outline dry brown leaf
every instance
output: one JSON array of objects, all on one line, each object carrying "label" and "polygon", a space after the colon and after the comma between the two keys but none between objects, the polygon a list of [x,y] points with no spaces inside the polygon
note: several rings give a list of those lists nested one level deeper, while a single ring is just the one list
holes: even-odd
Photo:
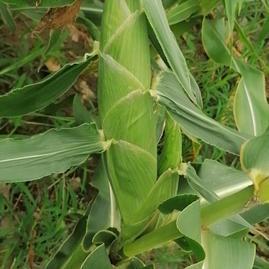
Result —
[{"label": "dry brown leaf", "polygon": [[80,9],[81,1],[82,0],[76,0],[73,5],[57,8],[53,8],[48,11],[43,17],[33,32],[34,34],[41,33],[46,30],[57,29],[62,28],[68,25],[73,24]]}]

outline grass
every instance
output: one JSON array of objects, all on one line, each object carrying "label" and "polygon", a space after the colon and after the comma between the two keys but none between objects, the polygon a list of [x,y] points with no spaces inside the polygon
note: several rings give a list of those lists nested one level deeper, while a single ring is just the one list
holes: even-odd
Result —
[{"label": "grass", "polygon": [[[54,176],[32,183],[21,183],[9,185],[0,184],[0,268],[26,269],[43,268],[44,263],[55,251],[59,245],[66,237],[77,221],[84,212],[93,195],[93,191],[89,186],[92,174],[91,162],[58,176]],[[11,33],[4,24],[0,24],[0,70],[13,63],[13,69],[0,76],[0,95],[5,93],[14,86],[21,86],[39,80],[48,73],[47,60],[53,57],[61,64],[85,53],[91,45],[82,41],[74,42],[66,32],[61,35],[56,45],[52,47],[40,40],[31,40],[30,35],[35,23],[22,15],[15,13],[15,20],[17,27],[17,32]],[[202,48],[200,32],[200,21],[195,25],[189,28],[193,31],[183,33],[178,39],[189,66],[201,88],[204,103],[205,111],[209,116],[230,126],[234,126],[232,114],[232,103],[237,77],[233,71],[225,67],[221,67],[207,58]],[[236,35],[234,39],[239,53],[248,58],[249,62],[258,67],[268,76],[269,50],[268,41],[269,35],[265,30],[268,23],[268,14],[262,2],[253,1],[243,5],[238,22],[244,32]],[[78,83],[71,92],[57,103],[49,107],[44,111],[20,118],[12,119],[0,119],[0,137],[31,135],[45,130],[51,127],[69,126],[74,125],[72,103],[72,98],[76,91],[82,91]],[[186,161],[192,161],[198,165],[206,158],[212,158],[231,165],[238,166],[238,159],[232,156],[205,144],[194,143],[184,137],[183,155]],[[146,258],[149,262],[153,260],[157,263],[157,269],[179,269],[191,261],[191,257],[173,245],[152,251]],[[269,249],[268,242],[259,234],[249,235],[257,245],[260,257],[269,257]],[[32,51],[39,50],[40,42],[42,48],[48,48],[50,53],[40,53],[36,56]],[[92,80],[87,82],[93,86],[85,90],[95,90],[95,73],[91,71]],[[267,223],[263,223],[260,229],[268,236]],[[258,258],[257,263],[261,265],[254,268],[262,268],[262,259]],[[94,102],[88,106],[95,106]]]}]

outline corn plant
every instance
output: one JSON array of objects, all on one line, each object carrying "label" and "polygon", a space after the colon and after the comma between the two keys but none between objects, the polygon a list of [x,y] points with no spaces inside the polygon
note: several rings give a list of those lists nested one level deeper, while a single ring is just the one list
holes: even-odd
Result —
[{"label": "corn plant", "polygon": [[[216,62],[229,66],[240,74],[234,109],[237,130],[225,126],[206,115],[202,109],[203,104],[199,87],[189,70],[184,57],[169,26],[193,16],[205,15],[217,2],[198,4],[191,0],[173,4],[166,13],[161,0],[106,0],[103,9],[99,45],[81,60],[63,67],[53,75],[37,83],[14,89],[0,97],[0,117],[21,116],[44,108],[66,92],[92,61],[98,60],[98,117],[90,122],[69,128],[54,129],[26,139],[4,139],[0,141],[0,182],[12,183],[34,180],[56,173],[61,173],[84,162],[93,154],[101,154],[91,185],[99,191],[72,233],[46,265],[47,269],[66,268],[96,269],[129,268],[154,268],[154,265],[145,265],[138,255],[173,241],[183,249],[192,253],[194,263],[187,268],[252,269],[255,257],[255,245],[246,239],[249,229],[255,229],[253,225],[268,217],[269,186],[268,153],[268,131],[269,108],[265,95],[264,74],[232,55],[221,30],[214,22],[204,18],[202,32],[203,44],[208,55]],[[213,160],[204,161],[198,174],[191,163],[184,163],[182,155],[182,132],[192,139],[197,139],[240,157],[241,170],[226,166]],[[225,0],[230,33],[235,25],[235,7]],[[5,0],[12,6],[24,2]],[[189,11],[181,15],[182,5],[187,6]],[[62,1],[63,6],[73,1]],[[169,6],[169,1],[163,1]]]}]

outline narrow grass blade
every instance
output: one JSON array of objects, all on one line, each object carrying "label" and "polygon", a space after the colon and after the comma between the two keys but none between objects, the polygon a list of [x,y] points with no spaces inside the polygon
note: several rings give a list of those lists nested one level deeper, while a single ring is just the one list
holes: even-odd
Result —
[{"label": "narrow grass blade", "polygon": [[75,63],[67,64],[56,73],[50,76],[39,82],[19,88],[15,88],[6,94],[0,96],[0,117],[11,117],[24,115],[41,109],[47,106],[53,102],[59,97],[69,90],[76,81],[78,77],[94,58],[94,55],[85,55],[85,58],[81,61]]},{"label": "narrow grass blade", "polygon": [[33,50],[29,52],[29,54],[20,58],[16,59],[17,60],[13,62],[15,63],[12,63],[0,70],[0,76],[4,75],[25,65],[31,62],[35,59],[43,54],[44,52],[43,48],[39,45],[40,46],[36,46]]},{"label": "narrow grass blade", "polygon": [[0,14],[2,18],[2,19],[6,25],[9,29],[10,31],[14,32],[16,29],[16,25],[11,12],[8,6],[5,4],[1,2],[0,5]]},{"label": "narrow grass blade", "polygon": [[228,24],[229,36],[231,36],[232,35],[235,22],[236,16],[236,12],[238,8],[241,1],[242,0],[225,0],[224,3],[225,3],[225,7],[226,15],[228,19]]},{"label": "narrow grass blade", "polygon": [[42,134],[36,135],[30,138],[20,140],[10,139],[4,139],[0,141],[0,182],[10,182],[8,183],[27,181],[36,179],[55,173],[61,173],[73,166],[79,165],[87,159],[90,154],[104,152],[104,145],[101,141],[100,136],[94,125],[85,124],[78,127],[55,130],[50,130]]}]

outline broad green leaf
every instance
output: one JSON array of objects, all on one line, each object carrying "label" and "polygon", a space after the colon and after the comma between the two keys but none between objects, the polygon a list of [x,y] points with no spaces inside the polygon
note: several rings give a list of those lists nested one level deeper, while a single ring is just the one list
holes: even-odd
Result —
[{"label": "broad green leaf", "polygon": [[105,248],[104,244],[99,245],[101,246],[96,247],[96,248],[85,260],[83,264],[78,268],[83,269],[113,269],[113,268],[111,264],[107,253]]},{"label": "broad green leaf", "polygon": [[233,60],[234,69],[240,73],[242,77],[239,82],[234,101],[234,116],[238,129],[243,132],[251,135],[255,136],[263,134],[269,125],[269,106],[267,102],[266,95],[265,78],[263,73],[252,67],[238,60]]},{"label": "broad green leaf", "polygon": [[23,115],[39,110],[47,106],[53,102],[59,97],[69,90],[71,86],[75,83],[78,77],[94,58],[94,55],[90,55],[86,54],[83,60],[73,63],[66,65],[57,72],[41,81],[30,85],[27,85],[21,88],[16,88],[5,94],[0,96],[0,117],[11,117]]},{"label": "broad green leaf", "polygon": [[220,198],[230,195],[252,184],[250,178],[243,172],[232,167],[230,167],[213,160],[206,159],[202,164],[199,172],[199,176],[203,185],[209,190],[216,193]]},{"label": "broad green leaf", "polygon": [[[190,166],[188,167],[186,176],[190,185],[207,201],[210,202],[214,202],[240,191],[248,186],[252,185],[251,181],[246,174],[240,171],[221,164],[215,161],[211,160],[206,160],[202,165],[200,172],[202,178],[195,174],[195,170]],[[220,235],[228,235],[236,233],[247,229],[253,226],[249,223],[239,215],[236,215],[220,221],[210,227],[211,230]],[[200,202],[205,203],[203,200]]]},{"label": "broad green leaf", "polygon": [[47,176],[53,173],[61,173],[73,166],[79,165],[87,159],[90,154],[99,153],[105,150],[105,143],[101,141],[100,135],[96,129],[95,125],[84,124],[78,127],[70,128],[65,128],[57,130],[50,130],[44,133],[28,138],[19,140],[11,139],[2,139],[0,142],[0,182],[19,182],[37,179]]},{"label": "broad green leaf", "polygon": [[180,84],[191,100],[195,103],[200,105],[200,92],[194,91],[191,84],[191,76],[184,57],[177,43],[176,39],[171,30],[169,26],[163,6],[161,0],[157,0],[153,1],[149,0],[142,0],[146,15],[151,25],[160,44],[170,66],[174,72],[177,80]]},{"label": "broad green leaf", "polygon": [[133,216],[131,216],[130,220],[137,219],[144,219],[151,215],[159,206],[161,204],[166,200],[176,195],[177,191],[178,179],[178,173],[170,169],[166,171],[165,171],[158,179],[152,188],[147,196],[146,196],[144,201],[140,208],[141,208],[138,212],[133,214]]},{"label": "broad green leaf", "polygon": [[209,232],[203,232],[203,243],[206,253],[206,258],[204,268],[211,269],[216,269],[214,268],[223,269],[231,269],[229,268],[238,269],[252,269],[253,267],[255,255],[255,245],[248,242],[240,238],[234,237],[222,237]]},{"label": "broad green leaf", "polygon": [[[157,228],[151,232],[144,235],[131,243],[127,243],[124,248],[124,252],[127,256],[131,256],[139,254],[161,246],[166,243],[172,240],[178,240],[180,239],[185,240],[186,244],[188,244],[190,250],[193,250],[196,257],[198,261],[202,261],[204,258],[204,253],[202,248],[199,243],[200,239],[200,207],[198,197],[193,195],[182,195],[170,199],[164,202],[160,207],[164,212],[169,213],[175,210],[180,210],[176,221],[173,221],[163,226]],[[190,225],[191,222],[194,225]],[[189,268],[195,268],[194,266]]]},{"label": "broad green leaf", "polygon": [[[201,228],[200,205],[200,201],[196,200],[185,208],[182,212],[179,213],[176,222],[177,227],[180,233],[184,236],[183,240],[185,245],[187,245],[188,249],[192,250],[196,258],[196,262],[192,265],[187,267],[189,269],[195,269],[202,268],[202,263],[205,257],[205,254],[202,246],[201,245]],[[192,223],[192,225],[189,224]]]},{"label": "broad green leaf", "polygon": [[269,202],[269,158],[268,160],[269,154],[269,132],[267,131],[266,133],[260,136],[251,139],[244,144],[242,148],[240,157],[242,169],[245,170],[253,181],[254,182],[256,194],[262,202]]},{"label": "broad green leaf", "polygon": [[69,5],[70,5],[76,0],[56,0],[58,1],[52,0],[2,0],[3,2],[15,7],[24,8],[28,8],[33,7],[31,8],[41,7],[46,8],[59,7]]},{"label": "broad green leaf", "polygon": [[174,120],[178,122],[183,129],[193,136],[201,139],[207,143],[218,147],[233,153],[239,154],[241,145],[247,140],[247,136],[241,134],[235,130],[224,126],[206,115],[189,100],[172,72],[163,72],[159,79],[157,87],[157,92],[160,103],[166,106]]},{"label": "broad green leaf", "polygon": [[[122,140],[135,145],[139,147],[152,155],[153,158],[156,158],[156,132],[155,130],[156,122],[153,110],[153,101],[151,97],[148,92],[143,92],[139,90],[138,91],[134,91],[122,98],[112,107],[111,107],[103,121],[103,126],[105,137],[108,139],[113,139],[117,141]],[[143,130],[147,124],[147,130]],[[142,136],[141,134],[141,130],[144,131]]]},{"label": "broad green leaf", "polygon": [[225,43],[224,21],[222,19],[218,20],[210,20],[206,18],[204,18],[202,25],[202,38],[203,46],[208,56],[218,63],[230,66],[230,65],[232,61],[232,57],[230,51],[227,47]]},{"label": "broad green leaf", "polygon": [[178,2],[168,9],[167,13],[166,13],[168,21],[170,25],[176,24],[180,22],[184,21],[190,17],[190,16],[199,11],[200,7],[198,1],[196,0],[188,0],[181,3]]},{"label": "broad green leaf", "polygon": [[130,219],[140,208],[145,198],[153,186],[156,179],[156,160],[153,155],[139,147],[124,141],[118,141],[110,146],[109,150],[106,153],[106,166],[109,172],[109,178],[124,222],[128,223]]},{"label": "broad green leaf", "polygon": [[203,206],[201,210],[201,213],[202,223],[204,226],[208,226],[226,218],[235,215],[233,214],[241,213],[247,203],[253,198],[254,190],[253,186],[248,186],[242,190],[226,197]]}]

